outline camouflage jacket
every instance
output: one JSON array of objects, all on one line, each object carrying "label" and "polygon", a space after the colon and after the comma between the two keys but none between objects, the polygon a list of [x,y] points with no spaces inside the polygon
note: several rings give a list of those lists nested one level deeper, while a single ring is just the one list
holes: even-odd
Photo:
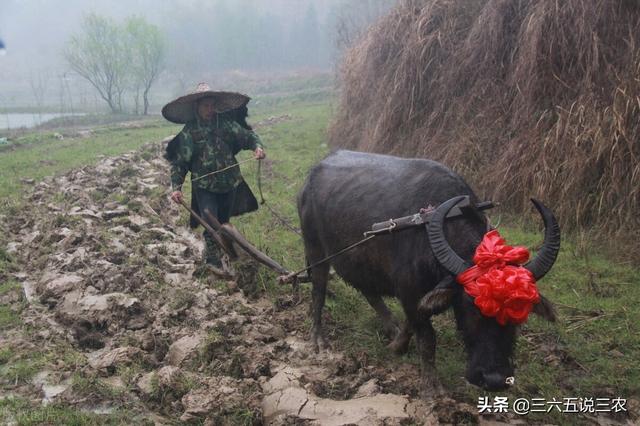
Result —
[{"label": "camouflage jacket", "polygon": [[243,181],[239,166],[232,167],[225,171],[213,174],[208,174],[231,166],[237,162],[235,155],[242,149],[254,150],[258,147],[263,147],[260,139],[253,131],[246,129],[234,121],[220,115],[209,124],[199,120],[187,123],[178,136],[178,144],[175,157],[171,162],[171,182],[174,190],[180,190],[187,172],[191,171],[192,185],[217,193],[225,193],[231,191]]}]

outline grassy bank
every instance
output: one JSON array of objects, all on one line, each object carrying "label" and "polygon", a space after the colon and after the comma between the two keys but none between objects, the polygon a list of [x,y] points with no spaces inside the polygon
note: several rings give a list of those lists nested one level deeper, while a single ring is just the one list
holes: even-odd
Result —
[{"label": "grassy bank", "polygon": [[136,149],[145,143],[159,140],[170,134],[170,126],[158,125],[137,129],[101,129],[92,133],[86,137],[67,137],[62,140],[57,139],[53,132],[29,134],[15,140],[12,145],[0,152],[0,195],[3,205],[12,204],[20,200],[21,196],[26,189],[46,176],[62,173],[71,169],[94,163],[102,156],[112,156]]},{"label": "grassy bank", "polygon": [[[544,398],[549,401],[572,397],[640,399],[640,377],[637,361],[640,357],[639,325],[640,321],[640,274],[629,265],[621,265],[600,255],[598,247],[579,247],[566,238],[554,270],[540,282],[540,289],[558,308],[560,319],[559,324],[547,324],[535,317],[523,327],[516,354],[517,382],[513,389],[499,394],[513,401],[517,398]],[[286,120],[257,128],[267,148],[268,158],[262,168],[262,188],[267,202],[258,212],[238,218],[234,224],[258,247],[289,269],[298,269],[304,264],[302,244],[299,236],[289,228],[298,226],[295,197],[310,167],[328,152],[324,132],[332,113],[328,102],[313,103],[307,99],[303,102],[287,101],[275,106],[256,108],[250,122],[255,123],[271,116],[288,116]],[[177,132],[180,127],[159,121],[153,121],[140,128],[105,127],[86,137],[66,137],[62,141],[47,133],[26,135],[17,140],[13,149],[0,151],[0,213],[16,213],[30,187],[46,176],[93,164],[102,156],[118,155]],[[397,358],[386,349],[381,327],[371,308],[359,294],[338,279],[329,284],[334,296],[327,300],[327,331],[334,347],[370,364],[383,367],[403,363],[415,365],[417,375],[418,362],[413,345],[408,355]],[[438,338],[438,373],[448,392],[458,399],[475,406],[480,396],[495,396],[466,385],[463,378],[465,363],[463,349],[451,315],[445,314],[435,319]],[[20,322],[20,301],[6,296],[20,291],[8,278],[14,266],[3,248],[8,241],[1,241],[0,260],[0,277],[4,280],[0,288],[0,331],[6,336],[28,335],[30,328]],[[30,411],[24,400],[0,400],[0,420],[7,420],[3,413],[10,413],[21,424],[40,424],[29,419],[53,416],[61,423],[92,424],[97,421],[95,417],[56,407],[31,411],[30,417],[17,417]],[[48,350],[38,357],[28,357],[17,348],[0,350],[0,383],[15,379],[16,373],[26,382],[48,360]],[[532,225],[524,226],[513,223],[499,227],[509,243],[537,247],[543,235]],[[587,423],[586,417],[552,412],[523,417],[525,421],[551,422],[561,424]],[[277,286],[273,272],[262,269],[259,275],[260,285],[272,299],[291,292],[289,287]],[[257,162],[243,164],[243,175],[257,194]],[[101,419],[116,425],[126,421],[126,413],[116,413]],[[306,303],[309,299],[309,286],[302,288]],[[243,152],[238,159],[250,158],[250,152]],[[392,303],[394,310],[399,313],[398,304]]]}]

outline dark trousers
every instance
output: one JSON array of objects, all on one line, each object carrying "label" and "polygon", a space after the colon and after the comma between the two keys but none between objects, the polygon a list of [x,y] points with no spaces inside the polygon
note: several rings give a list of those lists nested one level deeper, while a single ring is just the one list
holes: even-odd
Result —
[{"label": "dark trousers", "polygon": [[[229,222],[231,209],[234,201],[235,190],[227,193],[215,193],[199,188],[194,188],[196,198],[198,203],[200,216],[206,220],[205,210],[208,210],[222,224]],[[205,261],[215,266],[221,266],[220,260],[222,255],[222,250],[205,229],[204,233],[205,245]]]},{"label": "dark trousers", "polygon": [[206,218],[204,214],[205,209],[209,211],[222,224],[229,222],[231,209],[234,200],[235,190],[225,193],[214,193],[204,189],[195,187],[194,189],[198,203],[200,216]]}]

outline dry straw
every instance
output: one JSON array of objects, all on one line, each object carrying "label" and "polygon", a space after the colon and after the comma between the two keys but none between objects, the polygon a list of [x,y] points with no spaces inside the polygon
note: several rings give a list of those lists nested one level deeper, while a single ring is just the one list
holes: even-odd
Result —
[{"label": "dry straw", "polygon": [[625,0],[405,0],[366,34],[346,55],[341,71],[341,101],[330,130],[331,146],[408,156],[426,157],[442,161],[466,177],[485,196],[503,203],[518,213],[530,212],[529,196],[539,198],[552,207],[566,230],[595,231],[596,235],[625,237],[625,247],[640,247],[640,1]]}]

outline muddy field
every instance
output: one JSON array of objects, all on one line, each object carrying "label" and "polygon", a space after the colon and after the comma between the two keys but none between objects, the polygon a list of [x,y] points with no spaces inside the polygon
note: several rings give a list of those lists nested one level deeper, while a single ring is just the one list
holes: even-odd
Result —
[{"label": "muddy field", "polygon": [[53,404],[87,412],[109,414],[125,409],[132,414],[131,422],[222,424],[363,424],[367,425],[523,422],[509,415],[479,417],[477,407],[450,398],[421,393],[415,366],[399,361],[393,365],[375,365],[363,356],[346,355],[333,349],[315,355],[308,342],[307,299],[288,292],[270,298],[256,278],[257,266],[245,259],[236,264],[238,280],[221,281],[200,265],[203,244],[200,236],[185,227],[184,213],[167,199],[168,165],[162,158],[162,142],[115,158],[103,158],[96,166],[83,168],[33,185],[24,202],[29,208],[5,218],[9,253],[17,260],[12,276],[22,284],[23,291],[3,296],[16,305],[27,299],[21,315],[29,333],[10,330],[0,337],[0,346],[12,349],[16,357],[53,348],[64,348],[27,382],[6,383],[10,396],[27,397],[34,405]]},{"label": "muddy field", "polygon": [[[29,210],[7,219],[10,235],[8,247],[20,268],[12,275],[21,282],[28,305],[21,315],[33,331],[28,337],[9,334],[2,337],[2,344],[26,350],[67,343],[82,354],[71,365],[62,353],[58,362],[39,372],[29,384],[16,385],[11,393],[47,403],[54,402],[84,410],[108,413],[124,406],[155,422],[202,421],[208,424],[355,424],[438,423],[438,419],[473,418],[475,408],[443,399],[436,402],[420,399],[413,366],[389,369],[330,350],[316,356],[307,341],[307,303],[291,295],[268,299],[250,278],[256,267],[245,260],[236,265],[243,280],[221,281],[199,266],[203,244],[199,236],[177,222],[182,212],[167,200],[163,190],[169,186],[167,164],[161,158],[162,143],[115,158],[105,158],[94,167],[87,167],[36,184],[28,198]],[[78,373],[96,386],[78,386],[71,378]]]}]

